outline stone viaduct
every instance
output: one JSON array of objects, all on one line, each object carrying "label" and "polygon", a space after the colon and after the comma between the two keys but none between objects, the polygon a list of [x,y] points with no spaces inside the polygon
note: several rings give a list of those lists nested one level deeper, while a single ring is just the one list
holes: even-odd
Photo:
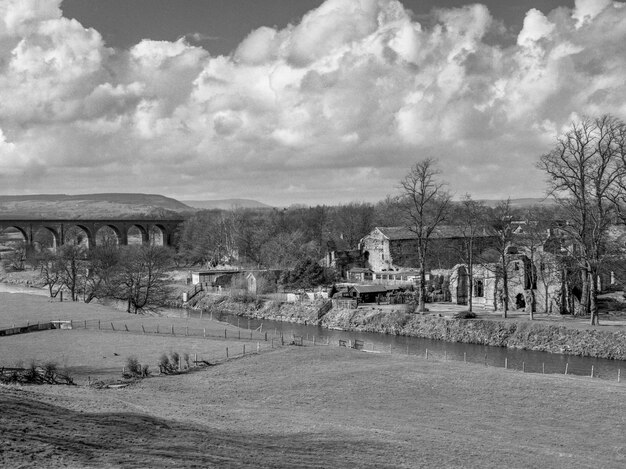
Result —
[{"label": "stone viaduct", "polygon": [[142,244],[149,244],[154,241],[156,230],[161,233],[164,246],[171,246],[173,242],[173,236],[176,229],[184,220],[180,219],[114,219],[109,219],[0,219],[0,231],[10,228],[14,228],[20,232],[28,245],[34,245],[36,234],[43,228],[52,234],[56,246],[62,246],[66,240],[65,234],[73,227],[79,228],[87,238],[90,249],[96,247],[96,235],[101,228],[108,227],[115,233],[119,245],[128,245],[128,232],[134,227],[141,232]]}]

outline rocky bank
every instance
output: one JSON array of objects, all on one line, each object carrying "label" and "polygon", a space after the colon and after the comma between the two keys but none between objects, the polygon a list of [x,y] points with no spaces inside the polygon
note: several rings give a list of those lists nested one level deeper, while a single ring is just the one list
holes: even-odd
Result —
[{"label": "rocky bank", "polygon": [[410,314],[400,310],[388,312],[375,309],[332,309],[318,321],[317,314],[320,304],[290,304],[256,299],[252,297],[234,298],[207,295],[197,299],[191,307],[225,312],[246,317],[293,322],[304,324],[317,324],[329,328],[338,328],[349,331],[372,332],[419,337],[454,342],[468,343],[610,359],[626,360],[626,331],[605,331],[601,329],[577,329],[541,322],[472,319],[468,320],[455,319],[434,314]]}]

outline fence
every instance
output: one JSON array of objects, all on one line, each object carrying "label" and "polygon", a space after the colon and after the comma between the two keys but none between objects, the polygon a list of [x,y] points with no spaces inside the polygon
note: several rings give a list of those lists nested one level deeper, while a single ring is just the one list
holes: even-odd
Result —
[{"label": "fence", "polygon": [[528,363],[506,355],[503,359],[501,352],[490,356],[486,352],[483,357],[469,356],[464,352],[462,356],[457,353],[452,353],[423,349],[412,349],[408,344],[404,350],[391,344],[385,346],[355,338],[341,338],[332,340],[328,337],[281,332],[277,330],[264,331],[260,328],[253,330],[248,330],[237,327],[234,331],[232,325],[221,330],[176,325],[165,320],[151,323],[147,326],[139,320],[126,321],[122,320],[109,321],[95,320],[77,320],[63,321],[59,320],[43,323],[22,325],[0,330],[0,336],[54,329],[76,329],[183,337],[242,341],[241,349],[225,347],[224,359],[228,359],[253,353],[256,345],[256,351],[261,352],[261,343],[266,343],[266,348],[288,345],[315,346],[328,345],[337,345],[372,353],[399,354],[422,357],[427,360],[444,361],[458,361],[532,373],[573,375],[621,381],[621,367],[614,371],[599,370],[595,365],[585,366],[567,361],[563,364]]}]

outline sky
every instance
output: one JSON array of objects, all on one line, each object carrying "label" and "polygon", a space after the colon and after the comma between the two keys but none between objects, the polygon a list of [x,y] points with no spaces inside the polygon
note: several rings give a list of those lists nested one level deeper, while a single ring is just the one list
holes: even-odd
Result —
[{"label": "sky", "polygon": [[468,193],[477,199],[540,197],[545,193],[545,176],[534,166],[539,157],[553,148],[557,137],[579,118],[609,113],[626,120],[626,3],[607,0],[555,0],[489,1],[471,4],[455,0],[297,0],[0,0],[0,194],[127,192],[157,193],[183,200],[247,198],[278,206],[379,200],[398,193],[399,182],[417,160],[434,157],[451,192],[459,198]]}]

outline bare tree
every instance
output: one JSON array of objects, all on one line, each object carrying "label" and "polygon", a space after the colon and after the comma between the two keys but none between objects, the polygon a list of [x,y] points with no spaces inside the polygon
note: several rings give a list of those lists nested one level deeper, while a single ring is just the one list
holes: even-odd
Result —
[{"label": "bare tree", "polygon": [[432,158],[427,158],[415,164],[400,183],[401,194],[401,205],[405,226],[417,236],[417,255],[420,271],[420,280],[418,296],[418,312],[425,312],[427,258],[429,243],[437,227],[445,222],[449,214],[451,203],[451,196],[445,189],[446,184],[438,180],[440,172],[436,167],[436,161]]},{"label": "bare tree", "polygon": [[581,270],[583,289],[581,301],[583,314],[590,314],[590,322],[593,326],[598,323],[597,297],[598,289],[597,280],[599,271],[606,249],[606,232],[613,219],[616,202],[620,202],[621,194],[618,183],[626,177],[623,152],[624,146],[617,141],[623,133],[623,123],[613,117],[606,115],[595,119],[587,118],[571,124],[570,130],[560,137],[554,149],[540,158],[538,166],[548,174],[548,192],[565,211],[569,222],[564,229],[577,245],[576,258]]},{"label": "bare tree", "polygon": [[136,314],[141,311],[155,309],[164,305],[168,297],[169,291],[167,284],[166,271],[171,259],[171,253],[166,247],[149,245],[131,246],[122,249],[120,265],[115,284],[115,288],[111,289],[116,298],[127,302],[127,311]]},{"label": "bare tree", "polygon": [[[497,308],[498,303],[502,304],[504,318],[508,318],[509,302],[509,265],[511,258],[511,252],[513,233],[513,216],[509,197],[507,200],[499,202],[496,207],[492,210],[489,222],[489,228],[494,238],[493,249],[496,251],[498,260],[495,269],[496,283],[495,294],[500,297],[494,298],[494,306]],[[497,283],[502,282],[501,288],[498,288]]]},{"label": "bare tree", "polygon": [[485,206],[483,202],[472,199],[470,194],[466,194],[459,207],[460,212],[458,218],[460,225],[461,232],[463,237],[460,255],[462,261],[467,264],[468,280],[468,310],[473,312],[474,271],[475,258],[476,250],[476,241],[479,234],[484,229],[485,213]]}]

